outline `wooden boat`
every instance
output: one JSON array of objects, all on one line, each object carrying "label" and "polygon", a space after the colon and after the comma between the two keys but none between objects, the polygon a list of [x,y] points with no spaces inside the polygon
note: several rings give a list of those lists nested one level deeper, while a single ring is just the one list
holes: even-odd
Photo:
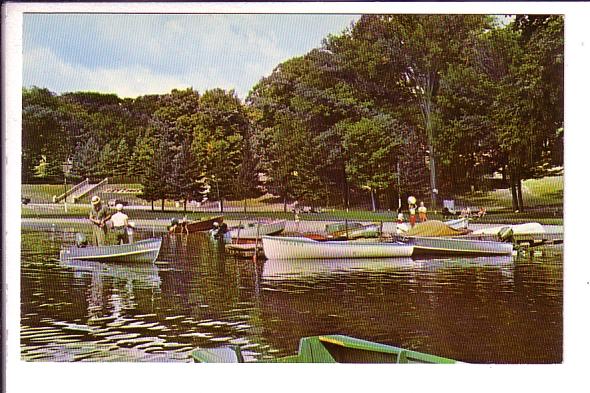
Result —
[{"label": "wooden boat", "polygon": [[172,228],[171,226],[170,231],[176,233],[193,233],[198,232],[207,231],[213,228],[215,223],[221,224],[223,221],[223,216],[214,216],[216,217],[204,218],[200,220],[195,220],[181,221],[176,225]]},{"label": "wooden boat", "polygon": [[286,224],[286,220],[275,220],[271,221],[251,222],[231,229],[230,231],[232,240],[235,242],[239,239],[240,241],[249,242],[266,235],[275,235],[284,231]]},{"label": "wooden boat", "polygon": [[[299,345],[298,354],[281,358],[261,361],[269,363],[415,363],[438,364],[447,364],[460,363],[455,360],[438,356],[373,342],[342,335],[322,335],[302,338]],[[191,356],[197,363],[244,363],[245,359],[239,347],[223,347],[210,349],[198,349],[192,352]]]},{"label": "wooden boat", "polygon": [[329,258],[373,258],[396,257],[408,257],[412,255],[413,249],[412,245],[396,242],[380,242],[376,239],[355,240],[343,241],[318,241],[310,239],[306,237],[280,237],[264,236],[262,239],[263,247],[265,256],[269,259],[313,259],[320,258],[324,259]]},{"label": "wooden boat", "polygon": [[137,262],[152,263],[157,259],[162,243],[162,238],[152,238],[139,241],[130,244],[99,246],[91,246],[83,247],[73,246],[61,251],[60,256],[60,260],[83,260],[105,262]]},{"label": "wooden boat", "polygon": [[479,240],[467,238],[427,237],[416,237],[407,237],[406,243],[412,245],[414,249],[413,256],[426,255],[511,255],[513,251],[513,244],[504,242]]},{"label": "wooden boat", "polygon": [[263,257],[264,255],[262,245],[261,243],[257,244],[253,243],[246,243],[242,244],[225,244],[225,251],[230,255],[234,256],[238,258],[253,258],[256,253],[256,257]]},{"label": "wooden boat", "polygon": [[365,225],[355,222],[351,223],[339,223],[326,225],[327,238],[332,239],[347,239],[370,238],[374,238],[379,236],[381,232],[381,225],[376,223]]}]

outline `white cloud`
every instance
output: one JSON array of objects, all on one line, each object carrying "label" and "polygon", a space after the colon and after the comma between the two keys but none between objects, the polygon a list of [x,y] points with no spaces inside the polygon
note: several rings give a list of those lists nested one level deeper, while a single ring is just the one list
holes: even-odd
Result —
[{"label": "white cloud", "polygon": [[330,15],[144,15],[103,14],[85,15],[46,14],[26,16],[24,33],[23,82],[24,86],[37,85],[59,93],[68,91],[89,90],[115,93],[123,97],[166,92],[174,88],[192,87],[199,91],[216,87],[229,89],[234,88],[240,97],[244,98],[257,81],[268,74],[281,62],[304,53],[321,44],[321,39],[329,33],[337,33],[344,29],[354,17]]}]

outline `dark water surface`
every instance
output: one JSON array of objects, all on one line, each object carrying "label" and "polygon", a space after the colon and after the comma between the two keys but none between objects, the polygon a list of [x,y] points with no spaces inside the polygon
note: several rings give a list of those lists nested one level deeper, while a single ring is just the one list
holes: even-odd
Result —
[{"label": "dark water surface", "polygon": [[73,244],[74,232],[22,231],[21,290],[21,358],[30,361],[190,361],[189,354],[196,347],[215,347],[232,344],[240,345],[248,360],[272,358],[295,354],[301,337],[323,334],[343,334],[468,362],[487,363],[556,363],[562,361],[563,253],[561,246],[548,246],[541,249],[543,255],[521,257],[363,260],[265,261],[240,260],[225,255],[222,249],[203,234],[166,236],[156,264],[142,265],[59,261],[59,248]]}]

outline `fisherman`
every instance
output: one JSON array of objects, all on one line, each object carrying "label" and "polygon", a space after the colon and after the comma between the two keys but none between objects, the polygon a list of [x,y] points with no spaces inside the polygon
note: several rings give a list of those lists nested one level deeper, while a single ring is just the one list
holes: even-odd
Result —
[{"label": "fisherman", "polygon": [[106,223],[109,219],[110,215],[107,207],[102,204],[100,197],[94,195],[91,199],[91,203],[92,207],[89,216],[89,220],[93,223],[92,230],[94,241],[97,246],[104,246],[106,243],[106,237],[108,230]]},{"label": "fisherman", "polygon": [[427,217],[426,212],[427,214],[427,209],[424,204],[424,202],[420,202],[420,206],[418,209],[419,218],[420,222],[424,222],[427,221]]},{"label": "fisherman", "polygon": [[127,231],[129,227],[128,216],[122,212],[124,206],[120,203],[115,206],[117,212],[111,216],[111,221],[113,224],[113,229],[116,236],[116,244],[129,244],[129,239],[128,233]]}]

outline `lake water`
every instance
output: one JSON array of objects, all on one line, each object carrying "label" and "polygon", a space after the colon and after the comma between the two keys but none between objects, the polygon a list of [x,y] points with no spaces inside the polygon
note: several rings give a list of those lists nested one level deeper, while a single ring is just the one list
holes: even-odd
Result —
[{"label": "lake water", "polygon": [[[240,344],[247,360],[259,360],[296,354],[299,338],[322,334],[342,334],[464,361],[479,363],[558,363],[562,361],[563,325],[563,246],[545,246],[534,256],[478,258],[338,260],[290,261],[241,260],[225,255],[223,249],[203,234],[166,236],[156,264],[144,265],[59,261],[60,248],[74,244],[74,232],[24,230],[22,234],[21,269],[21,357],[27,361],[82,361],[189,362],[192,349]],[[139,237],[148,237],[149,233],[139,233]]]}]

